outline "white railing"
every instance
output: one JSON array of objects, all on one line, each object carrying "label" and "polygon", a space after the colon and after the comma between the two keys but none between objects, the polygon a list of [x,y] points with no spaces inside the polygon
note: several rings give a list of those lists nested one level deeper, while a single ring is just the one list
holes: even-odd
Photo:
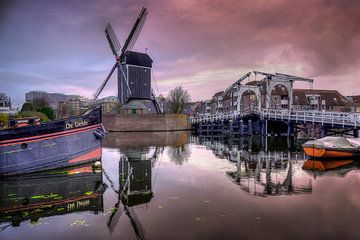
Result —
[{"label": "white railing", "polygon": [[360,126],[360,113],[335,112],[313,111],[291,111],[284,109],[280,110],[270,109],[261,109],[259,110],[253,107],[249,107],[240,111],[225,112],[227,113],[202,114],[195,116],[190,117],[190,123],[209,122],[234,119],[239,117],[243,117],[251,114],[255,114],[260,116],[265,119],[288,121],[299,123],[313,123],[324,124],[339,125],[343,127],[348,127],[350,126],[355,128]]},{"label": "white railing", "polygon": [[240,111],[235,110],[231,112],[227,112],[223,113],[224,112],[219,112],[211,114],[211,113],[200,114],[195,116],[191,116],[189,119],[190,123],[209,122],[225,120],[235,119],[239,117],[243,117],[255,113],[255,108],[251,107],[247,108],[246,108]]},{"label": "white railing", "polygon": [[347,127],[351,126],[355,128],[360,126],[360,113],[334,112],[312,111],[300,111],[278,110],[273,110],[261,109],[259,112],[262,117],[267,119],[280,120],[284,121],[285,120],[294,122],[299,123],[299,122],[308,123],[317,123],[324,124],[339,125],[343,127],[347,126]]}]

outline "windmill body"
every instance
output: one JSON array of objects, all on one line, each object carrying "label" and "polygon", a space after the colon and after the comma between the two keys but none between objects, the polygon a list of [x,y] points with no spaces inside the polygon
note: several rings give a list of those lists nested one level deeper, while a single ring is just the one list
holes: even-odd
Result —
[{"label": "windmill body", "polygon": [[[140,100],[151,100],[151,76],[152,60],[147,54],[143,53],[135,52],[131,51],[127,51],[123,56],[121,60],[120,59],[121,63],[118,67],[123,69],[118,71],[118,93],[119,101],[123,103],[127,103],[131,100],[137,99]],[[131,94],[127,96],[127,84],[128,84]],[[121,74],[123,70],[124,74]]]}]

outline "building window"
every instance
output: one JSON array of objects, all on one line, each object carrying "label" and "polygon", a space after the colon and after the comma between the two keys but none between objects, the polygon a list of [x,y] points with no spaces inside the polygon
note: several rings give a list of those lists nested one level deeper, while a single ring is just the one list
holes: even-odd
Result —
[{"label": "building window", "polygon": [[132,109],[132,114],[136,114],[136,109]]}]

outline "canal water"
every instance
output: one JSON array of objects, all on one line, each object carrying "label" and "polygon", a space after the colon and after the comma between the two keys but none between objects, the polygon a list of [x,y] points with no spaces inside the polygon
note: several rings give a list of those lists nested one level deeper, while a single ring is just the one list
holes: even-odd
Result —
[{"label": "canal water", "polygon": [[76,168],[32,175],[9,178],[0,180],[0,239],[159,239],[360,239],[360,171],[357,163],[350,160],[341,160],[334,162],[319,162],[309,161],[297,145],[281,138],[267,139],[252,138],[239,141],[227,141],[193,136],[187,132],[162,133],[109,133],[103,143],[102,166],[83,166]]}]

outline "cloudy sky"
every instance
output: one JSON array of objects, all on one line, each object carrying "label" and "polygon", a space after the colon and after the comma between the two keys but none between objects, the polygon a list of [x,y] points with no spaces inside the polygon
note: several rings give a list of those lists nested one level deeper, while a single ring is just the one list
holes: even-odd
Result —
[{"label": "cloudy sky", "polygon": [[[314,78],[314,88],[336,89],[345,95],[360,94],[360,1],[352,0],[341,1],[329,0],[205,0],[112,0],[106,1],[84,0],[59,1],[37,0],[0,0],[0,92],[7,92],[15,102],[24,102],[24,93],[31,90],[41,90],[77,94],[90,97],[106,76],[114,63],[114,59],[104,34],[106,23],[111,22],[121,43],[124,42],[142,6],[148,7],[148,17],[134,50],[144,52],[146,47],[154,62],[154,75],[159,91],[164,95],[177,85],[181,85],[190,92],[193,100],[204,99],[225,88],[246,72],[253,70],[280,72]],[[113,77],[101,96],[116,95],[116,79]]]}]

